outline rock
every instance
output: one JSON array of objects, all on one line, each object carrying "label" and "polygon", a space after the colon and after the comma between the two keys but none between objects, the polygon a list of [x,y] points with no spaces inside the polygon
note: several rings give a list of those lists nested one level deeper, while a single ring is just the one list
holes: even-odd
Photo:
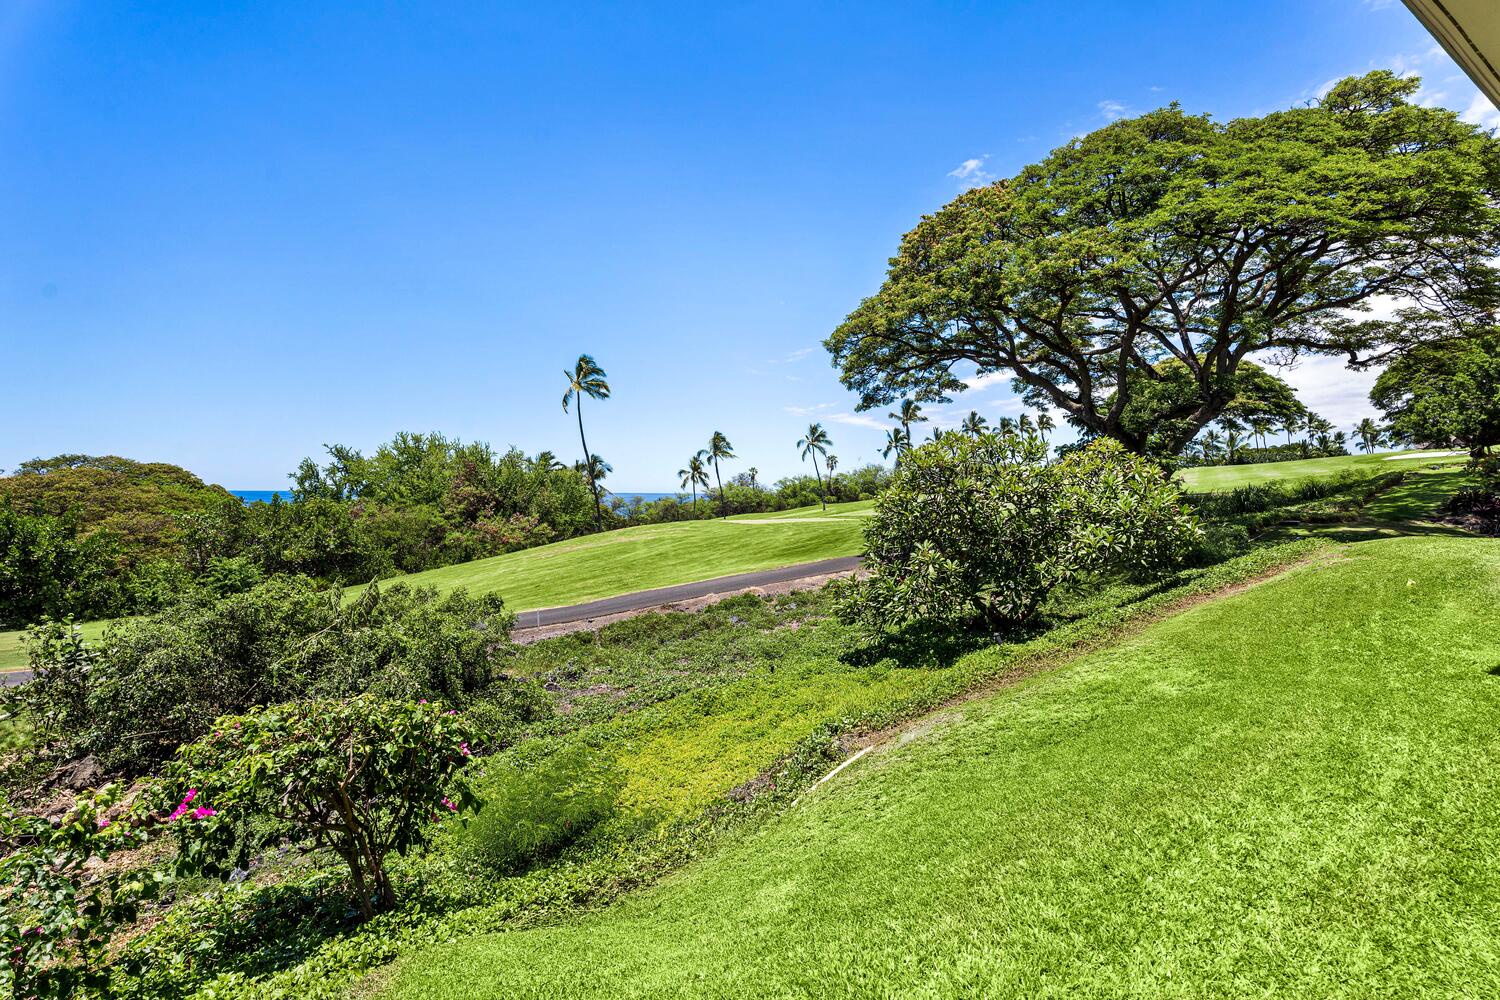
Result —
[{"label": "rock", "polygon": [[51,783],[73,791],[83,791],[98,787],[104,780],[104,772],[96,759],[92,756],[87,756],[80,759],[63,765],[56,770],[51,777]]}]

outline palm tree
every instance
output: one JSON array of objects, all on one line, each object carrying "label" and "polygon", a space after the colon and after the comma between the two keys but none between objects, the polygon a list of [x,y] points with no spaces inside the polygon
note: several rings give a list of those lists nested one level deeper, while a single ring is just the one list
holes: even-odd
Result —
[{"label": "palm tree", "polygon": [[903,397],[896,412],[887,413],[887,416],[900,422],[907,443],[912,442],[911,425],[915,423],[927,422],[928,418],[921,415],[921,407],[916,402]]},{"label": "palm tree", "polygon": [[1015,433],[1016,429],[1016,422],[1013,418],[1006,416],[1002,416],[997,423],[997,429],[1002,436]]},{"label": "palm tree", "polygon": [[1294,414],[1282,418],[1280,424],[1282,430],[1286,433],[1288,446],[1292,444],[1292,434],[1302,427],[1302,420],[1300,416]]},{"label": "palm tree", "polygon": [[1228,429],[1226,436],[1226,446],[1229,463],[1233,463],[1236,452],[1241,444],[1240,429],[1236,427],[1232,427]]},{"label": "palm tree", "polygon": [[1039,414],[1036,422],[1037,430],[1045,442],[1049,433],[1054,429],[1056,425],[1050,415],[1046,410]]},{"label": "palm tree", "polygon": [[751,489],[759,489],[757,480],[758,478],[758,468],[752,466],[748,469],[748,473]]},{"label": "palm tree", "polygon": [[[610,397],[610,388],[606,380],[606,374],[590,355],[582,354],[578,359],[572,372],[562,371],[569,381],[567,391],[562,400],[562,406],[565,413],[576,398],[577,402],[576,409],[581,442],[586,463],[592,466],[591,457],[584,433],[582,414],[582,399],[585,395],[601,401]],[[594,497],[596,513],[596,529],[602,531],[602,507],[597,480],[590,474],[590,485]]]},{"label": "palm tree", "polygon": [[1360,449],[1368,454],[1381,445],[1383,434],[1380,428],[1372,418],[1366,417],[1354,428],[1354,433],[1358,436]]},{"label": "palm tree", "polygon": [[1211,460],[1219,454],[1221,437],[1217,430],[1209,429],[1202,437],[1201,446],[1205,460]]},{"label": "palm tree", "polygon": [[692,490],[692,501],[695,518],[697,513],[697,491],[700,484],[706,491],[708,484],[707,469],[703,460],[705,452],[701,451],[692,456],[688,463],[686,468],[678,470],[682,488]]},{"label": "palm tree", "polygon": [[[811,455],[820,490],[820,500],[822,507],[826,511],[826,498],[821,474],[818,463],[818,456],[827,454],[827,450],[831,445],[831,440],[820,422],[810,424],[804,437],[799,439],[796,446],[801,450],[801,458],[806,461]],[[903,401],[903,409],[907,401]]]},{"label": "palm tree", "polygon": [[896,456],[896,463],[899,468],[902,453],[911,441],[904,431],[899,427],[887,431],[885,445],[882,451],[882,457],[888,457],[894,452]]},{"label": "palm tree", "polygon": [[1023,412],[1020,416],[1017,425],[1019,433],[1023,435],[1030,435],[1033,431],[1033,425],[1030,417],[1028,413]]},{"label": "palm tree", "polygon": [[731,444],[727,437],[719,431],[714,431],[705,454],[711,460],[719,492],[720,515],[725,513],[725,500],[719,466],[720,460],[734,458]]},{"label": "palm tree", "polygon": [[555,454],[549,450],[545,450],[538,453],[531,461],[532,470],[543,472],[551,472],[560,470],[564,468],[563,464],[557,458]]},{"label": "palm tree", "polygon": [[585,475],[594,483],[602,483],[613,470],[611,465],[604,460],[597,454],[592,454],[587,465],[581,462],[575,463],[574,470]]},{"label": "palm tree", "polygon": [[1266,445],[1265,441],[1266,435],[1274,426],[1272,421],[1265,416],[1251,418],[1249,422],[1251,433],[1258,441],[1258,446],[1263,449]]},{"label": "palm tree", "polygon": [[975,410],[971,410],[967,417],[963,420],[962,427],[963,431],[972,435],[978,436],[984,433],[987,429],[988,425],[986,419]]}]

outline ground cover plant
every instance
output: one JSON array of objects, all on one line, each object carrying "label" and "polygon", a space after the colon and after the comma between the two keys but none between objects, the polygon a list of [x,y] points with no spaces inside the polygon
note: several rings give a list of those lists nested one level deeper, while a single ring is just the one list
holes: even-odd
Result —
[{"label": "ground cover plant", "polygon": [[1500,699],[1492,669],[1500,654],[1500,541],[1410,536],[1349,546],[1330,558],[1156,624],[1135,638],[926,722],[860,761],[794,809],[658,888],[554,926],[456,942],[400,965],[390,997],[719,995],[986,995],[1063,985],[1081,995],[1191,996],[1486,993],[1500,987],[1500,959],[1489,931],[1500,908],[1493,721]]}]

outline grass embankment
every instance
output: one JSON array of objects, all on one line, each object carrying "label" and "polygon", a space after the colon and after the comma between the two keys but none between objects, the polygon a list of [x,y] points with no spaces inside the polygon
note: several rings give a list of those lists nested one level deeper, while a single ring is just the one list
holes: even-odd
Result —
[{"label": "grass embankment", "polygon": [[1211,466],[1184,469],[1178,474],[1186,489],[1191,492],[1224,491],[1251,484],[1275,481],[1284,482],[1335,475],[1342,472],[1355,471],[1371,475],[1438,464],[1460,466],[1468,460],[1465,455],[1446,452],[1409,451],[1245,465]]},{"label": "grass embankment", "polygon": [[1491,931],[1500,917],[1500,745],[1492,737],[1500,696],[1500,541],[1410,536],[1347,546],[1342,558],[1304,568],[1157,623],[1135,638],[928,720],[852,766],[797,807],[657,887],[562,925],[467,940],[428,952],[398,970],[393,997],[663,996],[1308,995],[1487,995],[1500,990],[1500,947]]},{"label": "grass embankment", "polygon": [[[175,913],[151,933],[176,939],[186,926],[212,926],[212,958],[178,970],[160,957],[187,947],[151,945],[157,958],[142,996],[163,993],[166,980],[227,987],[227,976],[249,975],[260,984],[257,996],[320,999],[338,996],[356,973],[444,940],[575,915],[661,877],[773,815],[845,754],[836,736],[890,726],[984,686],[1045,670],[1204,595],[1327,549],[1326,543],[1307,541],[1261,549],[1212,569],[1188,571],[1162,584],[1119,584],[1053,597],[1035,631],[997,646],[976,638],[863,651],[847,626],[828,616],[833,596],[827,590],[764,600],[746,594],[693,614],[644,615],[602,630],[546,640],[520,650],[510,671],[543,680],[557,713],[537,725],[517,752],[526,757],[580,744],[615,762],[625,783],[616,817],[559,856],[515,877],[472,867],[445,845],[400,865],[398,894],[421,900],[420,909],[358,927],[323,927],[300,916],[294,942],[237,936],[222,908]],[[239,912],[278,911],[288,897],[286,884],[239,887]]]}]

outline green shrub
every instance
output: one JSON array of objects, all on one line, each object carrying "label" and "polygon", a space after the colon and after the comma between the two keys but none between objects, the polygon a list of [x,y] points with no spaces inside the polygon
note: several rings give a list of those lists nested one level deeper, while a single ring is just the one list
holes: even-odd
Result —
[{"label": "green shrub", "polygon": [[106,958],[113,933],[136,919],[141,902],[153,898],[167,879],[159,872],[137,872],[121,865],[104,865],[113,853],[140,847],[147,841],[150,825],[140,813],[121,808],[121,787],[113,785],[79,798],[64,815],[55,820],[19,812],[0,800],[0,945],[8,959],[0,967],[0,986],[20,1000],[108,995]]},{"label": "green shrub", "polygon": [[612,761],[580,748],[569,748],[538,759],[489,760],[481,789],[483,808],[465,827],[464,845],[472,857],[502,872],[513,872],[566,846],[612,814],[622,781]]},{"label": "green shrub", "polygon": [[388,852],[404,853],[429,841],[435,819],[474,808],[478,801],[460,773],[472,755],[469,744],[479,736],[462,716],[435,703],[404,703],[363,696],[355,699],[296,702],[217,719],[210,734],[182,748],[163,774],[170,822],[179,833],[178,863],[180,870],[220,872],[231,866],[248,867],[252,852],[288,836],[310,847],[328,847],[349,866],[358,905],[366,917],[397,902],[384,861]]},{"label": "green shrub", "polygon": [[892,485],[875,501],[875,511],[865,530],[869,578],[849,588],[840,612],[873,636],[917,622],[944,625],[983,625],[995,631],[1027,621],[1052,589],[1088,573],[1107,571],[1150,572],[1177,561],[1198,532],[1195,520],[1181,504],[1180,492],[1159,467],[1109,441],[1101,441],[1043,465],[1044,444],[1033,435],[947,435],[907,453]]},{"label": "green shrub", "polygon": [[497,596],[470,598],[459,590],[446,595],[402,585],[368,589],[353,603],[302,579],[275,578],[252,590],[223,598],[198,597],[164,613],[111,626],[100,641],[85,648],[56,623],[35,629],[28,650],[36,680],[6,694],[38,723],[38,738],[66,757],[95,754],[108,769],[145,772],[181,745],[202,735],[214,718],[263,705],[316,697],[343,697],[368,692],[395,699],[441,698],[459,706],[497,681],[497,667],[509,654],[509,632],[514,619]]}]

